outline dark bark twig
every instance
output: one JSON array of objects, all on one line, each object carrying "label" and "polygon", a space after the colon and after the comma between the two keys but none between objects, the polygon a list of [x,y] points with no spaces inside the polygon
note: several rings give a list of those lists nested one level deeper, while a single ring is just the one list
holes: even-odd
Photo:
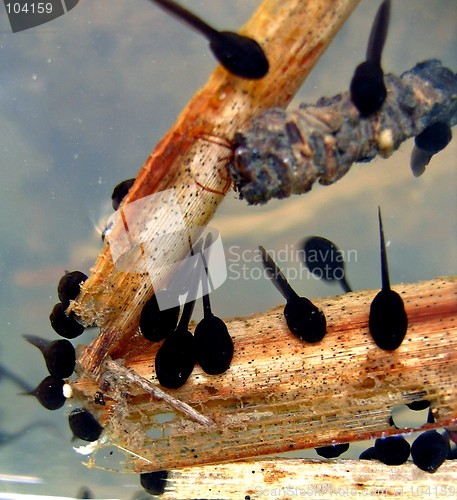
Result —
[{"label": "dark bark twig", "polygon": [[249,131],[236,135],[234,161],[230,166],[230,172],[240,194],[250,204],[266,203],[270,198],[282,198],[309,191],[315,182],[326,185],[334,183],[346,174],[353,163],[370,161],[378,155],[387,158],[408,138],[416,136],[433,123],[440,121],[452,126],[457,123],[457,75],[445,67],[437,60],[430,60],[418,64],[411,70],[398,77],[391,74],[386,76],[387,98],[380,112],[374,114],[367,119],[361,117],[346,92],[330,98],[321,98],[315,105],[303,104],[298,109],[289,111],[273,108],[256,117]]}]

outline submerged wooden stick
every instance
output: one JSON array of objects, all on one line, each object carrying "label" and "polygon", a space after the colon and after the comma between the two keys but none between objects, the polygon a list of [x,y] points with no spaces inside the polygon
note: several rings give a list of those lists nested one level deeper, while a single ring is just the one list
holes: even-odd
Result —
[{"label": "submerged wooden stick", "polygon": [[[365,291],[312,301],[326,313],[328,328],[327,335],[317,344],[302,342],[289,332],[280,306],[268,313],[228,321],[227,325],[234,342],[235,354],[230,369],[223,375],[209,376],[196,367],[187,382],[178,390],[164,390],[171,396],[186,403],[211,420],[215,425],[202,424],[162,400],[157,400],[153,393],[127,379],[117,365],[114,371],[105,366],[98,383],[82,372],[72,387],[76,397],[82,398],[106,428],[107,441],[103,446],[114,445],[132,452],[127,458],[126,470],[141,472],[223,462],[365,439],[409,431],[392,427],[389,421],[393,407],[422,399],[430,400],[435,422],[426,428],[449,426],[457,421],[457,387],[455,383],[455,368],[457,360],[457,278],[450,277],[409,285],[395,285],[395,289],[404,299],[409,321],[407,335],[402,345],[395,351],[384,351],[377,347],[368,331],[369,306],[377,291]],[[153,385],[158,385],[152,364],[158,346],[137,335],[131,338],[131,349],[125,353],[124,366]],[[102,407],[94,403],[96,391],[102,391],[106,405]],[[167,414],[166,422],[159,421],[162,414]]]},{"label": "submerged wooden stick", "polygon": [[180,498],[217,498],[227,500],[238,500],[249,497],[258,500],[277,498],[284,500],[294,500],[298,498],[384,498],[389,497],[405,499],[455,497],[457,492],[455,464],[447,461],[432,475],[419,469],[410,462],[400,467],[390,467],[376,461],[340,460],[323,461],[319,460],[275,459],[255,461],[187,468],[169,472],[165,493],[160,497],[164,500]]},{"label": "submerged wooden stick", "polygon": [[[182,242],[175,232],[205,226],[224,197],[224,193],[231,185],[225,168],[232,155],[230,143],[235,133],[246,129],[253,117],[260,112],[273,106],[286,106],[349,15],[360,0],[265,0],[252,18],[241,31],[257,40],[263,48],[270,62],[270,72],[261,81],[248,81],[235,77],[218,67],[202,90],[198,92],[181,114],[176,123],[147,159],[122,206],[129,204],[129,223],[129,234],[139,233],[140,242],[160,241],[158,246],[163,269],[183,257]],[[98,324],[102,331],[93,343],[82,351],[79,361],[84,369],[96,376],[106,356],[118,357],[127,350],[130,337],[137,331],[139,313],[143,304],[153,293],[149,270],[145,270],[143,249],[133,250],[123,258],[123,265],[114,265],[112,254],[113,246],[126,238],[123,215],[113,226],[109,238],[77,300],[71,307],[86,325]],[[171,191],[175,202],[172,208],[163,197],[147,199],[147,205],[131,203],[155,193]],[[168,278],[161,274],[153,284],[165,286]],[[148,221],[155,221],[153,227],[146,228],[145,213]],[[170,220],[179,208],[180,213],[173,224]]]}]

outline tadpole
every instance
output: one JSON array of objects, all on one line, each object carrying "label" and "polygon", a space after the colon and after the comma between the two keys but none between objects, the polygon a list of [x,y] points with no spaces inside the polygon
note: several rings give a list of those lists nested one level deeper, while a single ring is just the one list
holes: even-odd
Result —
[{"label": "tadpole", "polygon": [[268,61],[261,46],[254,39],[228,31],[219,31],[215,29],[194,14],[172,0],[150,0],[154,3],[192,27],[207,39],[211,50],[218,61],[226,70],[239,77],[247,79],[259,79],[264,77],[268,73],[269,67]]},{"label": "tadpole", "polygon": [[325,336],[326,330],[326,319],[324,313],[308,299],[304,297],[300,297],[291,287],[283,274],[263,247],[259,246],[262,257],[263,264],[268,274],[274,285],[280,292],[286,300],[286,305],[284,309],[284,314],[289,330],[301,340],[311,343],[319,342]]},{"label": "tadpole", "polygon": [[371,303],[369,317],[369,330],[375,342],[381,349],[388,350],[395,350],[400,346],[406,334],[408,323],[407,316],[402,298],[398,293],[391,289],[390,284],[387,259],[385,242],[380,208],[378,206],[378,213],[380,237],[381,268],[382,284],[381,290],[375,297]]},{"label": "tadpole", "polygon": [[311,273],[322,280],[330,282],[337,281],[340,285],[345,293],[353,292],[346,278],[345,265],[343,254],[335,244],[329,240],[325,238],[317,236],[312,236],[303,241],[302,246],[304,253],[304,263]]},{"label": "tadpole", "polygon": [[381,59],[382,53],[387,36],[390,14],[390,0],[384,0],[378,10],[373,23],[368,43],[366,54],[366,60],[357,66],[350,84],[350,90],[351,100],[358,110],[362,117],[366,117],[378,111],[384,102],[387,96],[387,92],[384,81],[384,74],[381,65]]},{"label": "tadpole", "polygon": [[[206,373],[213,375],[224,373],[229,368],[234,352],[234,345],[225,323],[222,319],[216,316],[212,313],[209,296],[208,283],[209,277],[207,260],[202,250],[201,255],[204,265],[204,272],[202,277],[203,297],[203,305],[204,317],[198,324],[194,332],[197,362]],[[205,241],[204,250],[208,251],[212,240],[210,232]]]}]

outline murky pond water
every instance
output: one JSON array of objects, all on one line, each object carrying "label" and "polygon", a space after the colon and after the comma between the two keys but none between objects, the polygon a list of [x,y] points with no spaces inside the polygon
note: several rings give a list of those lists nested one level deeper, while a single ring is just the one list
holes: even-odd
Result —
[{"label": "murky pond water", "polygon": [[[54,339],[47,316],[56,300],[56,284],[65,269],[88,271],[101,247],[99,230],[109,213],[111,188],[121,180],[135,176],[144,160],[197,89],[205,82],[215,64],[204,40],[148,2],[129,3],[113,0],[80,3],[67,14],[47,24],[23,32],[11,33],[4,5],[0,6],[0,113],[0,159],[2,175],[0,202],[1,247],[0,252],[1,308],[0,362],[33,386],[46,376],[46,368],[35,349],[22,340],[23,333]],[[227,260],[228,281],[212,295],[212,306],[219,316],[239,316],[267,309],[281,301],[276,289],[258,278],[259,261],[255,251],[259,244],[275,252],[282,268],[287,267],[291,283],[297,291],[310,297],[339,294],[338,288],[308,277],[294,257],[297,244],[307,235],[317,234],[331,239],[351,258],[346,267],[354,289],[380,287],[377,205],[382,206],[392,283],[418,281],[456,272],[457,241],[456,216],[457,144],[455,140],[433,159],[422,178],[413,178],[408,164],[413,141],[406,142],[392,158],[354,166],[346,177],[331,187],[316,187],[309,194],[250,208],[230,191],[211,224],[221,232]],[[20,389],[6,378],[0,384],[0,499],[14,493],[74,496],[82,485],[89,486],[97,498],[131,498],[139,489],[138,477],[86,469],[74,451],[64,409],[48,413],[32,397],[18,396]],[[440,58],[450,69],[457,69],[457,5],[454,0],[405,0],[393,2],[390,32],[383,57],[385,71],[399,74],[426,58]],[[354,68],[364,57],[366,41],[378,2],[362,1],[307,81],[296,100],[314,101],[320,96],[333,95],[347,88]],[[189,0],[186,5],[219,27],[233,29],[245,22],[258,4],[258,0]],[[18,431],[21,437],[10,441],[7,436]]]}]

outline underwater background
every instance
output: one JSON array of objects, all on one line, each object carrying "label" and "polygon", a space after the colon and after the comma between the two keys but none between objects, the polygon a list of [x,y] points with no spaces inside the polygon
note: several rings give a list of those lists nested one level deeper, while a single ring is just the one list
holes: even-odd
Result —
[{"label": "underwater background", "polygon": [[[23,378],[33,388],[48,374],[40,353],[21,338],[25,333],[56,340],[47,318],[57,300],[56,285],[66,269],[88,272],[102,246],[100,231],[111,212],[111,191],[118,182],[135,176],[146,158],[197,89],[201,87],[216,64],[204,39],[147,1],[81,0],[73,10],[49,23],[12,34],[4,4],[0,4],[0,237],[0,364]],[[388,249],[391,283],[413,282],[456,273],[457,251],[457,145],[455,138],[444,151],[434,157],[422,177],[414,178],[408,165],[413,142],[407,140],[391,158],[355,165],[345,177],[330,187],[315,186],[308,194],[251,208],[231,190],[210,225],[220,230],[227,260],[227,281],[211,297],[214,312],[221,317],[240,316],[267,309],[282,302],[280,294],[251,270],[260,266],[255,251],[260,244],[277,256],[278,266],[287,268],[291,283],[300,295],[313,297],[339,294],[339,287],[320,282],[306,274],[293,253],[304,236],[316,234],[333,240],[351,259],[345,267],[353,289],[380,288],[380,269],[377,206],[381,206]],[[96,498],[131,498],[141,490],[137,476],[88,469],[82,463],[83,457],[74,453],[65,407],[54,412],[47,411],[32,397],[18,395],[22,390],[5,376],[0,382],[0,499],[13,493],[74,496],[82,485],[89,487]],[[389,33],[383,56],[384,71],[400,74],[426,58],[438,58],[453,71],[457,70],[457,3],[453,0],[393,0]],[[366,43],[378,2],[362,1],[311,74],[291,106],[346,90],[356,65],[364,59]],[[189,0],[181,3],[220,29],[234,30],[244,23],[259,4],[259,0]],[[91,329],[73,343],[88,342],[97,332]],[[202,313],[197,305],[195,319]],[[306,456],[317,457],[312,449]]]}]

